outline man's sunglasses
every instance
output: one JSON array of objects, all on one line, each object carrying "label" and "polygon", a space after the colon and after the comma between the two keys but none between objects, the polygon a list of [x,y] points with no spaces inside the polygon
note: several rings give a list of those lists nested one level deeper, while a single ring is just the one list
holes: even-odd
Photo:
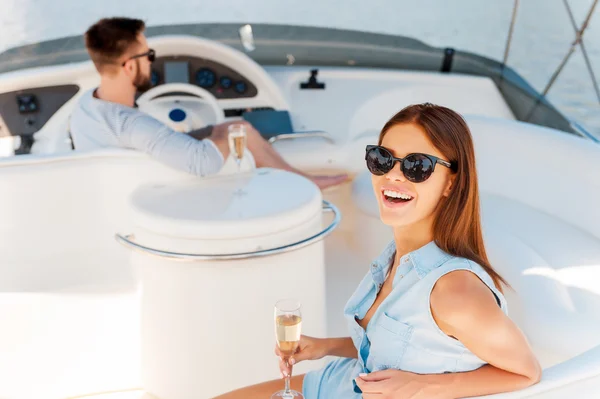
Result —
[{"label": "man's sunglasses", "polygon": [[143,57],[147,57],[149,62],[154,62],[156,57],[156,55],[155,51],[156,50],[150,49],[148,51],[141,54],[138,54],[131,57],[126,60],[122,63],[122,66],[126,66],[124,65],[130,60]]},{"label": "man's sunglasses", "polygon": [[456,172],[456,165],[431,155],[419,153],[412,153],[403,158],[394,157],[390,151],[383,146],[369,145],[366,148],[366,156],[365,156],[367,167],[372,174],[380,176],[385,174],[392,170],[396,162],[400,162],[400,168],[407,180],[416,183],[424,182],[430,177],[438,163],[451,169]]}]

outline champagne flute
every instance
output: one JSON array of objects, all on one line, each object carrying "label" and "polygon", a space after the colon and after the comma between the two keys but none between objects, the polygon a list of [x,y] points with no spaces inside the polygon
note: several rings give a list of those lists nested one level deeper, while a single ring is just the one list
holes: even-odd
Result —
[{"label": "champagne flute", "polygon": [[[241,171],[241,163],[245,152],[247,139],[246,130],[246,126],[242,124],[233,124],[228,127],[228,142],[231,155],[234,159],[237,165],[238,173]],[[241,196],[246,194],[241,188],[237,188],[234,192],[235,195]]]},{"label": "champagne flute", "polygon": [[241,124],[233,124],[228,127],[228,140],[230,152],[238,166],[238,172],[240,172],[241,167],[241,163],[245,153],[247,137],[245,125]]},{"label": "champagne flute", "polygon": [[[301,305],[299,301],[291,299],[279,300],[275,305],[275,330],[277,343],[278,347],[286,362],[296,351],[298,347],[301,334],[302,319],[301,312]],[[284,390],[277,392],[272,395],[271,399],[284,398],[286,399],[303,398],[302,394],[296,391],[290,389],[290,374],[285,379],[285,385]]]}]

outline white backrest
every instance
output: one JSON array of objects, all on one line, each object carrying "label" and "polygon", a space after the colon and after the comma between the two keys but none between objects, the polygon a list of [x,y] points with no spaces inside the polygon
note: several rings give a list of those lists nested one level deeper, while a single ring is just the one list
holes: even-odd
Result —
[{"label": "white backrest", "polygon": [[600,145],[584,139],[550,129],[521,123],[477,117],[467,118],[475,140],[480,187],[482,194],[482,216],[487,249],[493,265],[509,280],[515,291],[507,290],[511,315],[524,329],[545,358],[542,363],[551,364],[580,353],[600,343],[600,316],[597,310],[600,304],[600,220]]},{"label": "white backrest", "polygon": [[189,175],[166,167],[145,155],[128,150],[114,149],[91,153],[79,152],[55,156],[20,156],[0,161],[0,235],[0,269],[3,277],[0,281],[0,292],[15,291],[57,291],[74,289],[89,284],[100,285],[104,283],[129,285],[132,281],[128,265],[128,253],[114,241],[114,233],[127,233],[131,226],[127,208],[128,194],[140,184],[156,181],[194,178]]},{"label": "white backrest", "polygon": [[568,222],[600,238],[600,149],[600,145],[578,137],[551,129],[519,122],[481,117],[466,117],[475,139],[477,163],[481,191],[495,194],[521,202]]}]

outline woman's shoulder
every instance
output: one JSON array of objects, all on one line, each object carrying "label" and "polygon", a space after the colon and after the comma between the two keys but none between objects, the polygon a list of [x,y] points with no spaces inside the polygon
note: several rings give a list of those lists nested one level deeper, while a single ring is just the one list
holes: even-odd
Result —
[{"label": "woman's shoulder", "polygon": [[430,299],[430,305],[433,312],[438,316],[440,316],[448,322],[457,323],[467,322],[464,318],[478,317],[478,315],[505,310],[505,304],[502,294],[489,285],[484,282],[475,274],[471,271],[466,269],[458,269],[443,275],[436,282],[431,292]]},{"label": "woman's shoulder", "polygon": [[[445,275],[438,280],[430,295],[429,310],[433,321],[444,334],[460,340],[469,331],[479,331],[500,318],[506,313],[503,299],[499,300],[497,295],[483,283],[475,274],[468,270],[456,270]],[[466,343],[462,341],[462,346]]]},{"label": "woman's shoulder", "polygon": [[496,286],[493,280],[484,268],[475,261],[465,258],[452,256],[444,264],[440,266],[431,290],[431,304],[444,302],[447,306],[458,307],[477,306],[477,304],[485,304],[499,307],[506,312],[506,302],[504,297],[500,291]]},{"label": "woman's shoulder", "polygon": [[432,295],[448,296],[459,300],[470,299],[481,296],[482,293],[489,293],[490,291],[487,284],[481,280],[478,274],[474,273],[472,269],[468,268],[452,268],[452,269],[440,276],[436,281],[432,291]]},{"label": "woman's shoulder", "polygon": [[470,259],[448,254],[448,257],[436,269],[436,273],[432,273],[438,275],[438,278],[451,279],[446,276],[449,274],[464,276],[461,278],[455,277],[453,278],[461,281],[464,279],[477,281],[477,278],[487,285],[494,285],[494,281],[482,265]]}]

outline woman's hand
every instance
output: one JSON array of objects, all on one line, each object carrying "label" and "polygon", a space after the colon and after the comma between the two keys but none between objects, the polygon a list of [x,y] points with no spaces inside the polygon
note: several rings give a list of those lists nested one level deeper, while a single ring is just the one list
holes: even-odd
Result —
[{"label": "woman's hand", "polygon": [[300,361],[309,360],[316,360],[328,355],[328,350],[327,339],[321,339],[302,335],[299,342],[298,348],[292,357],[288,358],[289,359],[284,358],[277,345],[275,348],[275,353],[279,358],[279,367],[283,378],[291,374],[292,366]]},{"label": "woman's hand", "polygon": [[453,397],[448,395],[447,390],[443,389],[443,384],[427,375],[423,375],[391,369],[375,372],[368,374],[363,374],[356,378],[356,382],[362,391],[364,399],[396,399],[400,398],[423,399],[447,399]]}]

